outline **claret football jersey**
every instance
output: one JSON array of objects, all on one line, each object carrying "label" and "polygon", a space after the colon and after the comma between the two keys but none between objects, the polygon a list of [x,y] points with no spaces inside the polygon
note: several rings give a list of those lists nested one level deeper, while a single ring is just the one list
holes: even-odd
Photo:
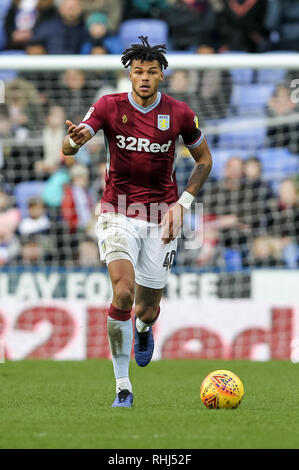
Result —
[{"label": "claret football jersey", "polygon": [[[187,105],[165,94],[158,92],[156,102],[145,108],[139,105],[134,101],[131,93],[119,93],[103,96],[89,109],[81,124],[87,127],[94,136],[99,129],[103,129],[107,154],[106,187],[101,200],[101,209],[112,207],[118,212],[122,212],[119,207],[121,201],[122,209],[124,205],[128,216],[144,218],[151,221],[150,206],[165,203],[169,206],[178,200],[178,195],[174,169],[177,145],[180,134],[187,148],[194,148],[200,144],[204,137],[202,132],[199,128],[197,116]],[[146,216],[142,213],[131,209],[140,205],[146,208]]]}]

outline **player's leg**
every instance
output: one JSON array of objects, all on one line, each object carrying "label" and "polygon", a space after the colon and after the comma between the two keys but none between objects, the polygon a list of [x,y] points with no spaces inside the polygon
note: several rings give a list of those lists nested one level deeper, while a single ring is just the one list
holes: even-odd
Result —
[{"label": "player's leg", "polygon": [[108,312],[107,323],[107,330],[113,365],[114,374],[116,382],[116,399],[113,406],[119,406],[127,401],[129,406],[133,398],[132,393],[132,386],[129,377],[129,368],[132,346],[133,332],[132,328],[131,311],[134,300],[134,283],[135,275],[133,266],[131,262],[124,259],[116,260],[109,263],[108,268],[113,290],[113,298]]},{"label": "player's leg", "polygon": [[113,298],[108,312],[107,323],[107,329],[108,337],[111,353],[116,384],[116,399],[112,406],[132,406],[133,397],[132,392],[132,386],[129,377],[129,368],[132,345],[133,329],[132,331],[131,311],[134,299],[134,288],[135,276],[134,265],[138,256],[139,249],[138,242],[138,237],[132,226],[128,228],[126,218],[113,214],[104,214],[98,218],[97,230],[101,259],[106,261],[113,289]]},{"label": "player's leg", "polygon": [[139,285],[140,284],[135,283],[135,314],[138,320],[137,324],[138,326],[138,331],[144,331],[156,321],[159,315],[160,308],[159,305],[163,294],[164,288],[160,289],[155,289]]},{"label": "player's leg", "polygon": [[147,234],[142,239],[142,246],[136,267],[135,274],[136,291],[135,296],[135,334],[134,347],[135,359],[138,365],[142,366],[146,366],[151,360],[154,348],[154,340],[152,331],[152,327],[157,319],[160,312],[159,304],[170,273],[177,246],[177,240],[173,240],[167,245],[163,244],[161,238],[163,228],[146,222],[140,221],[140,231]]},{"label": "player's leg", "polygon": [[143,286],[136,283],[135,296],[135,334],[134,349],[135,359],[138,365],[142,367],[147,365],[150,361],[152,357],[154,349],[154,341],[152,327],[158,318],[160,311],[160,301],[162,297],[164,289],[155,289]]}]

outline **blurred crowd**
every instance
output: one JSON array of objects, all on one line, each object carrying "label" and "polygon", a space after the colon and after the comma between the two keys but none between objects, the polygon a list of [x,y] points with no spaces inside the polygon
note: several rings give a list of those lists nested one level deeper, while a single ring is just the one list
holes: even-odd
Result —
[{"label": "blurred crowd", "polygon": [[218,180],[209,179],[199,196],[198,200],[203,204],[202,211],[198,210],[186,216],[185,224],[193,229],[179,241],[179,245],[186,250],[179,250],[177,262],[181,264],[212,268],[216,266],[228,270],[241,270],[245,268],[265,268],[274,267],[295,268],[299,266],[299,192],[298,179],[294,177],[284,177],[279,184],[276,192],[270,182],[263,179],[263,168],[260,160],[256,155],[243,160],[237,155],[229,157],[226,163],[223,177]]},{"label": "blurred crowd", "polygon": [[193,52],[206,50],[217,52],[236,50],[251,52],[263,52],[271,50],[299,50],[299,6],[297,0],[129,0],[2,0],[0,6],[0,50],[23,50],[29,54],[85,54],[122,53],[121,35],[124,23],[133,19],[154,19],[163,22],[166,27],[168,50]]},{"label": "blurred crowd", "polygon": [[[231,270],[274,266],[294,268],[299,266],[299,209],[298,186],[299,160],[299,131],[298,104],[292,97],[291,82],[297,76],[286,70],[209,70],[197,71],[191,70],[167,70],[161,91],[187,103],[197,113],[214,157],[213,172],[196,201],[203,203],[203,211],[192,210],[186,217],[183,237],[179,241],[179,250],[175,262],[176,266],[193,266]],[[86,71],[69,69],[63,72],[35,71],[1,71],[0,77],[5,83],[5,102],[0,105],[0,265],[39,266],[44,263],[51,265],[101,267],[95,233],[94,207],[105,187],[106,151],[103,135],[99,133],[73,158],[65,159],[61,153],[61,143],[66,132],[65,119],[79,123],[91,104],[106,93],[130,91],[131,85],[124,71]],[[168,50],[194,53],[261,52],[276,50],[297,50],[299,46],[299,8],[296,1],[244,1],[142,0],[2,0],[0,4],[0,29],[2,33],[2,53],[48,54],[69,53],[88,54],[121,53],[119,36],[124,23],[137,18],[156,19],[166,24]],[[182,141],[178,147],[176,169],[179,194],[183,191],[194,163]],[[217,129],[225,124],[226,130]]]}]

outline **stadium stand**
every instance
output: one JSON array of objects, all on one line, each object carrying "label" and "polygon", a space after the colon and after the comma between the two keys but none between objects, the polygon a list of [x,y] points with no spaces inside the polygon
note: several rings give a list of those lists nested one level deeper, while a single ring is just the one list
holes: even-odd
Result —
[{"label": "stadium stand", "polygon": [[[201,248],[193,259],[182,251],[175,266],[224,267],[232,271],[253,265],[253,253],[259,252],[261,244],[268,244],[269,226],[273,227],[275,210],[279,208],[279,192],[283,179],[290,178],[297,183],[299,170],[298,105],[290,100],[290,84],[295,75],[284,68],[267,69],[235,68],[228,70],[192,70],[192,58],[190,54],[190,70],[168,70],[162,90],[178,99],[186,101],[198,114],[200,125],[204,130],[214,158],[214,164],[210,179],[211,183],[200,196],[211,208],[213,187],[219,196],[217,214],[210,212],[204,215],[217,221],[213,226],[214,234],[213,243],[202,247],[202,252],[213,245],[210,257],[201,256]],[[1,183],[15,199],[15,205],[23,218],[27,215],[29,199],[33,196],[42,196],[51,225],[49,232],[57,249],[47,258],[48,262],[69,264],[82,259],[84,249],[92,251],[91,244],[96,242],[91,228],[93,221],[81,227],[70,243],[70,235],[62,209],[70,182],[72,165],[62,161],[58,150],[59,140],[65,131],[64,117],[78,121],[93,102],[105,93],[119,91],[129,86],[127,77],[118,71],[78,71],[70,70],[62,72],[31,71],[21,72],[4,70],[0,72],[0,79],[6,82],[6,102],[0,105],[0,164],[2,176]],[[148,35],[152,43],[166,43],[169,47],[169,53],[198,52],[241,55],[262,50],[268,54],[299,49],[294,30],[285,28],[291,22],[295,29],[297,11],[292,19],[285,12],[278,18],[272,2],[258,2],[263,14],[259,18],[262,40],[255,44],[243,34],[250,35],[256,22],[251,22],[243,31],[239,48],[235,39],[227,35],[226,23],[228,11],[224,1],[193,2],[193,7],[203,8],[207,2],[215,18],[211,40],[210,33],[204,45],[201,38],[176,51],[171,40],[171,25],[167,23],[166,10],[187,2],[166,1],[158,2],[156,8],[142,9],[142,2],[123,1],[116,16],[109,1],[91,2],[72,0],[64,0],[58,3],[60,14],[54,18],[61,23],[61,4],[68,12],[74,4],[81,6],[77,12],[78,28],[73,25],[71,34],[76,38],[76,48],[70,52],[119,54],[141,34]],[[105,184],[103,172],[105,154],[103,138],[100,133],[77,157],[88,175],[93,201],[99,198]],[[183,190],[194,163],[181,143],[177,151],[176,172],[179,191]],[[233,157],[239,157],[241,172],[237,187],[232,191],[227,188],[226,168]],[[246,162],[254,156],[261,164],[261,173],[255,181],[249,181],[245,173]],[[239,207],[246,207],[255,225],[257,215],[263,219],[263,226],[255,227],[256,232],[248,237],[244,214]],[[0,8],[0,50],[5,44],[4,26],[11,1],[2,1]],[[93,43],[88,27],[100,20],[109,26],[103,37]],[[277,250],[277,265],[298,266],[297,257],[283,259],[286,249]],[[30,45],[36,45],[47,22],[33,26],[32,37],[38,40]],[[292,240],[299,245],[297,218],[287,219],[287,224],[293,224]],[[13,254],[6,262],[19,264],[22,259],[15,243]],[[29,54],[34,52],[28,47],[26,51],[2,50],[1,54]],[[258,187],[262,202],[259,208],[253,195]],[[266,207],[272,218],[271,223],[261,216]],[[139,12],[138,16],[132,18],[132,3]],[[263,262],[272,264],[275,254]],[[283,3],[275,1],[278,12]],[[81,46],[84,32],[85,50]],[[52,48],[43,52],[60,52]],[[275,231],[275,237],[281,239],[282,235]],[[227,216],[232,216],[230,227]],[[252,10],[254,19],[258,14]]]}]

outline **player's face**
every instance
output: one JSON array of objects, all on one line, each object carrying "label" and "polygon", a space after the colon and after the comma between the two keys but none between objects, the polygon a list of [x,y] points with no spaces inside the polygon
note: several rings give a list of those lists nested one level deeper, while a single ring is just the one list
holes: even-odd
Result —
[{"label": "player's face", "polygon": [[137,96],[143,100],[147,100],[150,98],[155,96],[158,90],[160,82],[164,79],[164,76],[159,63],[157,60],[151,61],[146,61],[134,60],[131,66],[131,70],[129,76],[132,83],[133,92],[135,92]]}]

